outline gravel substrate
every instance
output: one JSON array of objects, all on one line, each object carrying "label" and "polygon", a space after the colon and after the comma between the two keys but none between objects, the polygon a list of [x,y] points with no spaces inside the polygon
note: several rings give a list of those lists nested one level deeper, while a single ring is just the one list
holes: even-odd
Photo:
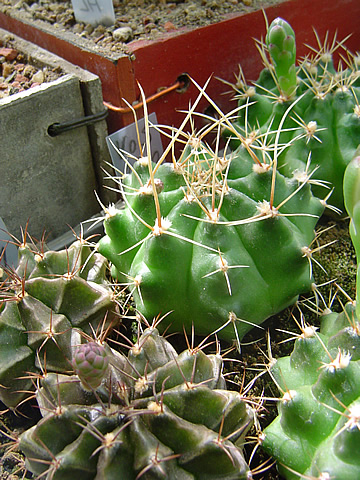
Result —
[{"label": "gravel substrate", "polygon": [[54,80],[63,74],[60,69],[51,69],[47,67],[42,68],[34,65],[31,58],[27,55],[19,51],[13,44],[11,35],[4,41],[0,40],[0,100],[11,95],[24,91],[39,85],[45,82],[49,82]]},{"label": "gravel substrate", "polygon": [[113,53],[121,52],[126,53],[126,44],[134,40],[143,39],[153,39],[167,32],[173,32],[184,27],[198,27],[221,21],[229,14],[245,13],[279,3],[284,0],[179,0],[172,1],[160,0],[114,0],[114,7],[116,20],[115,25],[108,27],[101,25],[94,27],[89,24],[80,23],[76,22],[72,5],[70,0],[39,0],[35,2],[31,0],[1,0],[0,11],[7,14],[46,28],[50,27],[55,30],[70,32],[87,41],[91,45],[103,50],[106,49]]}]

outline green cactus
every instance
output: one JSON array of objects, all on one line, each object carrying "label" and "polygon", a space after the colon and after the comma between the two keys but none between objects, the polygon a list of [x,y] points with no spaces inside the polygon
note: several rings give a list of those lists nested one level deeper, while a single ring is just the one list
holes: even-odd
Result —
[{"label": "green cactus", "polygon": [[[360,291],[357,285],[356,303],[349,302],[341,314],[327,312],[322,316],[320,333],[315,328],[303,325],[302,333],[296,341],[292,355],[275,360],[271,367],[271,372],[284,395],[278,404],[279,416],[264,430],[263,447],[266,451],[277,459],[280,472],[288,479],[305,478],[324,478],[344,480],[357,480],[360,476],[360,333],[359,315],[360,303],[359,297]],[[344,178],[344,197],[346,207],[351,219],[350,228],[351,237],[358,256],[360,219],[358,214],[360,183],[360,158],[358,153],[347,167]]]},{"label": "green cactus", "polygon": [[[240,106],[248,104],[248,109],[239,111],[238,118],[234,124],[239,134],[236,138],[229,129],[224,128],[224,135],[232,137],[230,144],[235,149],[244,143],[238,139],[240,135],[257,143],[259,149],[265,132],[276,128],[290,103],[299,100],[284,124],[280,139],[282,143],[290,143],[295,139],[299,139],[277,157],[278,166],[282,174],[289,176],[303,174],[310,158],[313,171],[313,191],[315,195],[324,195],[315,181],[326,182],[333,191],[331,195],[331,203],[335,210],[344,211],[342,183],[345,169],[352,158],[359,143],[360,133],[360,91],[359,56],[353,56],[342,43],[335,40],[329,45],[326,37],[323,47],[318,37],[319,50],[312,49],[296,67],[296,58],[295,35],[290,25],[284,19],[276,18],[268,28],[265,44],[258,41],[258,48],[265,66],[254,86],[248,86],[241,69],[237,83],[234,87]],[[336,68],[333,62],[333,53],[340,48],[344,49],[344,62]]]},{"label": "green cactus", "polygon": [[6,269],[7,277],[2,284],[0,302],[0,400],[9,407],[16,407],[27,395],[27,391],[33,389],[32,380],[24,372],[33,372],[34,376],[40,374],[42,365],[47,371],[66,372],[71,368],[72,346],[81,343],[81,331],[91,334],[92,330],[97,330],[100,324],[105,328],[114,322],[117,308],[112,289],[106,278],[107,260],[98,253],[93,254],[92,250],[83,239],[79,239],[68,248],[59,252],[38,250],[31,242],[24,241],[19,247],[19,262],[16,271]]},{"label": "green cactus", "polygon": [[304,327],[295,344],[292,354],[274,361],[270,372],[284,395],[278,402],[278,416],[263,432],[262,448],[276,459],[279,471],[287,479],[309,478],[345,480],[357,480],[360,476],[360,444],[359,440],[360,424],[360,328],[353,303],[349,303],[342,314],[328,313],[322,317],[320,333],[308,325]]},{"label": "green cactus", "polygon": [[[261,153],[248,145],[251,156],[244,155],[242,150],[229,155],[218,153],[218,143],[214,151],[202,139],[202,133],[187,135],[183,129],[175,134],[185,138],[186,145],[178,160],[173,159],[172,163],[163,163],[164,159],[174,145],[173,141],[156,164],[145,157],[135,162],[131,172],[118,181],[126,203],[124,209],[108,208],[104,224],[106,234],[98,244],[98,251],[112,262],[112,273],[116,279],[129,287],[134,297],[137,309],[147,318],[153,318],[160,313],[172,312],[162,324],[174,331],[190,330],[193,322],[198,334],[205,335],[217,331],[219,336],[227,341],[240,340],[251,328],[294,302],[300,293],[310,290],[312,281],[309,263],[315,225],[324,208],[324,203],[312,196],[308,177],[287,179],[278,172],[266,149]],[[275,138],[269,149],[272,154],[284,148]],[[220,136],[219,122],[214,122],[206,131],[217,130]],[[222,116],[220,123],[228,124],[227,116]],[[284,116],[284,120],[291,110],[292,105]]]},{"label": "green cactus", "polygon": [[[104,344],[96,344],[96,356],[108,359],[108,366],[96,370],[103,373],[103,378],[96,388],[87,389],[92,376],[89,369],[85,368],[89,376],[85,375],[86,389],[76,375],[70,375],[49,373],[42,378],[37,393],[37,398],[43,417],[39,423],[21,435],[19,446],[26,456],[26,466],[35,474],[51,480],[78,478],[84,480],[163,479],[204,480],[217,479],[232,480],[249,478],[250,472],[242,452],[245,435],[253,423],[254,411],[238,392],[226,390],[222,369],[222,358],[220,354],[207,355],[199,348],[190,348],[178,355],[170,343],[161,336],[155,327],[148,327],[130,349],[127,357]],[[81,346],[86,356],[94,352],[94,344]],[[79,360],[76,366],[83,370],[83,361]]]},{"label": "green cactus", "polygon": [[356,305],[356,314],[357,318],[360,318],[360,230],[360,153],[360,146],[355,153],[353,160],[349,164],[345,172],[344,181],[344,196],[346,209],[350,217],[350,225],[349,229],[352,242],[355,250],[357,261],[357,268]]}]

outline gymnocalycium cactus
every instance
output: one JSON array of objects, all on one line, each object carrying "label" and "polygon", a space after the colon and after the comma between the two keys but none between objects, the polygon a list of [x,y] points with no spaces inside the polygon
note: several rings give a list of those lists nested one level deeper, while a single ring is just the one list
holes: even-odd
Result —
[{"label": "gymnocalycium cactus", "polygon": [[96,331],[101,323],[105,329],[114,320],[117,309],[112,289],[106,278],[107,260],[98,253],[93,254],[92,250],[83,239],[76,240],[69,248],[58,252],[41,250],[35,247],[25,234],[24,240],[19,247],[19,262],[16,271],[6,269],[7,278],[1,284],[0,308],[0,400],[9,407],[16,407],[27,395],[27,391],[33,388],[32,381],[24,372],[31,372],[35,375],[39,374],[42,365],[47,371],[64,372],[69,370],[73,345],[81,343],[80,331],[91,333],[91,329]]},{"label": "gymnocalycium cactus", "polygon": [[[80,376],[49,373],[41,379],[37,398],[43,417],[36,425],[21,435],[19,446],[26,456],[26,465],[35,474],[50,480],[78,478],[83,480],[166,479],[202,480],[219,479],[230,480],[251,478],[250,471],[242,453],[244,438],[254,419],[254,411],[238,392],[226,390],[222,369],[222,358],[220,354],[206,355],[201,348],[189,348],[178,355],[170,343],[161,336],[155,327],[148,327],[130,348],[127,357],[104,344],[83,344],[75,357],[75,370]],[[104,377],[97,387],[91,385],[94,369],[99,380],[101,371]],[[107,361],[99,366],[99,357]]]},{"label": "gymnocalycium cactus", "polygon": [[[329,186],[332,190],[331,203],[335,210],[344,210],[342,183],[345,169],[352,158],[359,143],[360,133],[360,75],[359,68],[360,58],[351,54],[342,43],[335,40],[329,46],[327,36],[322,46],[317,36],[319,50],[312,49],[296,67],[296,53],[295,34],[290,25],[281,18],[276,18],[268,28],[265,43],[258,42],[258,48],[265,67],[254,85],[248,85],[241,69],[234,89],[240,105],[248,104],[247,110],[239,110],[239,115],[234,125],[240,133],[260,147],[264,133],[270,129],[276,129],[285,111],[292,102],[299,100],[285,122],[280,138],[284,144],[299,136],[303,136],[278,156],[278,165],[281,173],[288,176],[301,175],[309,158],[314,169],[313,180],[329,182]],[[336,69],[333,62],[333,54],[339,47],[343,49],[343,63]],[[234,138],[230,143],[236,149],[241,142]],[[324,196],[315,184],[313,190],[314,194]],[[232,133],[225,129],[226,135],[233,137]]]},{"label": "gymnocalycium cactus", "polygon": [[[274,362],[271,368],[272,375],[284,394],[278,405],[279,415],[264,431],[263,448],[277,459],[279,470],[288,479],[307,478],[353,480],[360,478],[360,326],[359,322],[360,302],[359,282],[357,286],[356,304],[349,302],[341,314],[327,312],[322,316],[320,333],[313,327],[303,324],[302,333],[295,342],[294,350],[290,356],[281,358]],[[359,265],[360,194],[360,156],[356,155],[347,167],[344,178],[344,197],[346,207],[351,219],[350,230],[352,240],[355,247]]]},{"label": "gymnocalycium cactus", "polygon": [[[125,204],[124,209],[107,208],[104,224],[106,235],[98,243],[98,250],[113,263],[112,274],[131,289],[138,309],[146,318],[154,318],[159,313],[172,312],[163,323],[174,331],[190,330],[193,321],[198,334],[205,335],[217,331],[219,336],[229,341],[241,339],[248,330],[294,302],[300,293],[310,290],[312,281],[309,264],[315,225],[324,208],[324,203],[312,195],[309,183],[311,175],[289,179],[279,174],[272,156],[287,147],[277,142],[278,132],[273,132],[274,141],[261,151],[244,141],[244,149],[252,155],[244,156],[242,151],[227,155],[218,151],[222,124],[232,127],[228,119],[212,101],[221,118],[198,132],[187,134],[183,127],[194,114],[196,103],[185,119],[182,128],[172,133],[172,140],[157,163],[151,162],[151,152],[136,161],[129,174],[124,175],[119,181]],[[163,162],[178,139],[186,143],[182,155],[170,163]],[[202,139],[210,131],[215,131],[217,140],[214,150]],[[283,116],[283,122],[291,111],[292,105]]]}]

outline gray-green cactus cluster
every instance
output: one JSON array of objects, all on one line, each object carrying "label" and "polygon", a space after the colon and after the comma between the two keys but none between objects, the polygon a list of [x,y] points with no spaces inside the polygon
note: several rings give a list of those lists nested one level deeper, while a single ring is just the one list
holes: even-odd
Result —
[{"label": "gray-green cactus cluster", "polygon": [[36,376],[44,368],[49,372],[67,372],[71,366],[72,350],[74,345],[81,343],[81,331],[90,334],[102,325],[105,329],[116,319],[117,307],[112,288],[107,279],[107,260],[98,253],[94,253],[92,248],[83,240],[79,239],[68,248],[58,252],[38,250],[31,241],[24,241],[19,247],[19,262],[16,270],[5,269],[6,275],[1,287],[0,328],[0,400],[9,407],[15,407],[33,390],[33,381],[25,372],[31,372]]},{"label": "gray-green cactus cluster", "polygon": [[21,435],[19,446],[26,456],[26,465],[33,473],[49,480],[81,478],[87,480],[179,479],[183,480],[248,479],[250,472],[242,451],[245,436],[254,421],[254,411],[238,392],[226,390],[222,372],[223,362],[220,354],[205,354],[201,348],[190,348],[178,354],[167,340],[159,334],[155,327],[148,327],[124,356],[101,342],[88,342],[77,348],[73,361],[74,371],[72,375],[48,373],[41,379],[36,395],[43,417],[36,425]]}]

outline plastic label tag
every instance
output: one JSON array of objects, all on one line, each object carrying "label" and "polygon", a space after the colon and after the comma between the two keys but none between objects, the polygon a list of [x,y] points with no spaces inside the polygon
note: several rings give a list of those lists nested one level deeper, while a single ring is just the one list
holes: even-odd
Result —
[{"label": "plastic label tag", "polygon": [[[126,162],[123,157],[132,165],[141,157],[136,126],[135,122],[113,133],[106,137],[106,140],[114,167],[120,173],[129,172],[129,168],[125,169]],[[160,133],[155,129],[150,127],[151,157],[154,162],[157,162],[163,152],[163,147]],[[146,156],[145,135],[145,125],[144,118],[137,120],[137,122],[140,140],[143,150],[143,156]],[[152,112],[148,117],[150,123],[156,126],[157,122],[156,114]]]},{"label": "plastic label tag", "polygon": [[15,245],[11,243],[13,240],[9,234],[5,224],[0,216],[0,259],[1,257],[0,266],[8,266],[12,268],[16,268],[18,263],[18,251]]},{"label": "plastic label tag", "polygon": [[101,24],[105,26],[111,26],[115,24],[115,15],[113,5],[113,0],[71,0],[74,12],[75,18],[77,22],[81,22],[95,26]]}]

